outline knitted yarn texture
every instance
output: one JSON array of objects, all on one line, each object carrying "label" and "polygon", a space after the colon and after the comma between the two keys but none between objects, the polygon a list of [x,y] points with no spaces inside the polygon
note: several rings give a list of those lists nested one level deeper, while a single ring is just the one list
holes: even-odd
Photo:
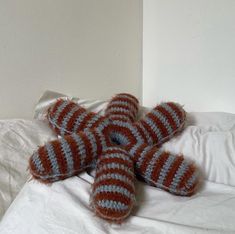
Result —
[{"label": "knitted yarn texture", "polygon": [[149,185],[157,187],[176,195],[189,196],[195,192],[199,181],[199,172],[193,163],[188,161],[182,156],[172,154],[161,149],[161,145],[165,142],[181,132],[183,129],[186,117],[186,113],[180,105],[172,102],[162,103],[154,108],[141,119],[137,121],[138,107],[139,109],[138,101],[133,95],[121,93],[115,96],[109,103],[103,116],[93,112],[89,112],[84,108],[70,101],[62,100],[58,100],[48,111],[48,120],[50,125],[61,138],[47,143],[34,152],[29,161],[30,172],[34,178],[44,183],[50,183],[68,178],[91,167],[96,168],[96,174],[92,190],[92,206],[97,215],[107,220],[112,221],[121,222],[131,213],[135,200],[135,192],[134,179],[136,174]]}]

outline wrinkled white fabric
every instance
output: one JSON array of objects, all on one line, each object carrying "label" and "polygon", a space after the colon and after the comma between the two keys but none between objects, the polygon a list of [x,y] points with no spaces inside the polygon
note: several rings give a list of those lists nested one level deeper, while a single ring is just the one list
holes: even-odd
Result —
[{"label": "wrinkled white fabric", "polygon": [[22,187],[29,176],[27,169],[28,165],[28,158],[32,153],[38,146],[43,144],[49,140],[54,139],[55,137],[54,133],[48,128],[47,124],[37,120],[32,121],[15,119],[16,120],[0,120],[0,219],[12,201],[18,193]]},{"label": "wrinkled white fabric", "polygon": [[34,119],[41,120],[45,120],[46,118],[48,108],[52,105],[59,99],[69,100],[74,102],[84,107],[89,111],[93,111],[102,114],[104,114],[104,110],[107,105],[107,101],[93,100],[88,100],[80,99],[76,97],[70,97],[64,94],[59,93],[51,91],[45,91],[39,100],[35,108],[34,117]]},{"label": "wrinkled white fabric", "polygon": [[[32,152],[49,140],[55,139],[55,136],[46,123],[38,120],[45,120],[46,109],[59,98],[72,99],[92,111],[102,113],[108,102],[80,100],[76,98],[70,98],[65,95],[47,91],[42,97],[36,107],[34,121],[18,120],[0,120],[0,218],[20,190],[25,185],[5,214],[0,224],[0,233],[16,234],[20,233],[45,234],[79,233],[83,234],[90,233],[167,233],[235,233],[235,139],[235,115],[227,113],[188,113],[185,131],[179,136],[164,144],[164,148],[173,153],[182,153],[187,157],[193,160],[200,168],[206,180],[198,193],[191,197],[177,197],[137,181],[137,203],[129,219],[121,225],[111,224],[104,221],[95,216],[89,205],[89,200],[93,178],[85,172],[76,177],[55,183],[50,186],[41,184],[35,181],[26,182],[30,175],[26,170],[29,158]],[[144,114],[149,109],[141,108],[140,115]]]},{"label": "wrinkled white fabric", "polygon": [[233,131],[235,128],[235,114],[230,113],[218,112],[190,112],[188,113],[187,114],[187,122],[186,126],[196,126],[201,127],[205,130],[212,131]]},{"label": "wrinkled white fabric", "polygon": [[206,233],[216,234],[217,233],[235,233],[235,188],[230,186],[221,185],[210,182],[206,182],[202,190],[192,197],[183,197],[175,196],[144,184],[140,182],[137,183],[137,202],[131,215],[122,225],[111,224],[97,217],[94,214],[89,205],[89,200],[93,178],[86,173],[82,173],[79,177],[75,177],[55,183],[50,186],[42,184],[36,181],[31,181],[26,184],[8,210],[2,220],[0,227],[0,234],[22,234],[26,233],[39,234],[78,234],[104,234],[108,233],[113,234],[121,234],[134,233],[138,234],[169,233],[177,234]]},{"label": "wrinkled white fabric", "polygon": [[[235,186],[235,128],[225,130],[221,130],[216,126],[205,126],[207,127],[199,126],[188,126],[181,135],[172,139],[163,145],[163,149],[175,154],[183,154],[187,158],[192,159],[198,166],[201,170],[203,174],[204,178],[210,181],[223,184]],[[235,123],[235,117],[234,120]]]}]

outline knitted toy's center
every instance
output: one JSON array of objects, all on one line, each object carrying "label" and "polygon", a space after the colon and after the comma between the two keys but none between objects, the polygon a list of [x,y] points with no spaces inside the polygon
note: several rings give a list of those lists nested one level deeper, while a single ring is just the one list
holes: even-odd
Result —
[{"label": "knitted toy's center", "polygon": [[149,184],[177,195],[187,196],[192,195],[197,187],[199,180],[199,173],[194,164],[184,159],[183,156],[174,155],[159,148],[163,143],[182,131],[186,119],[186,115],[184,109],[180,105],[170,102],[158,105],[141,119],[136,121],[138,110],[138,100],[130,94],[118,94],[111,100],[106,109],[105,116],[101,116],[93,112],[89,112],[84,108],[70,101],[63,100],[59,100],[48,110],[48,119],[51,126],[61,137],[42,146],[31,156],[29,163],[30,172],[34,178],[45,183],[50,183],[70,177],[91,167],[96,168],[96,175],[92,192],[92,205],[95,211],[99,216],[108,220],[120,222],[129,215],[134,204],[135,196],[135,185],[134,183],[135,173],[143,180]]},{"label": "knitted toy's center", "polygon": [[131,143],[129,141],[128,139],[125,135],[120,132],[115,131],[111,131],[110,134],[110,138],[112,143],[118,145],[125,146]]}]

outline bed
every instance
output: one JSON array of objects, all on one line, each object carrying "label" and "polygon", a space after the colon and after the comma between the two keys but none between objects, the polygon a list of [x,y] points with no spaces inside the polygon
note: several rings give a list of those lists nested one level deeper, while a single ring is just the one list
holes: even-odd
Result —
[{"label": "bed", "polygon": [[[71,178],[48,185],[42,184],[34,180],[30,180],[30,176],[27,170],[28,159],[34,150],[45,142],[56,138],[45,120],[46,109],[55,102],[58,98],[71,99],[91,110],[102,113],[107,103],[103,101],[93,101],[81,100],[47,90],[36,105],[34,120],[17,119],[0,121],[0,214],[1,218],[0,233],[7,234],[30,233],[41,234],[64,233],[68,234],[83,233],[93,234],[110,233],[209,233],[235,233],[235,114],[219,112],[194,112],[188,113],[186,128],[183,134],[164,144],[164,148],[174,153],[182,153],[187,157],[193,160],[201,169],[204,179],[202,185],[197,194],[190,197],[177,197],[136,180],[137,194],[137,200],[131,216],[121,225],[109,223],[98,218],[91,209],[89,200],[93,178],[93,171],[87,171]],[[146,108],[141,108],[140,116],[149,110]]]}]

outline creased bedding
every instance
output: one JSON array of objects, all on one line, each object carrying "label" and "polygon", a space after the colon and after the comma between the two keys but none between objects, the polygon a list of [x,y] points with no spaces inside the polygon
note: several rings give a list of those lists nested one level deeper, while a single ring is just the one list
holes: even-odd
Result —
[{"label": "creased bedding", "polygon": [[[188,123],[186,128],[181,135],[164,144],[164,149],[176,154],[183,154],[188,158],[194,160],[200,167],[205,178],[209,181],[228,185],[235,186],[235,115],[231,114],[219,113],[188,113]],[[193,122],[189,119],[194,119],[194,122]],[[208,119],[208,121],[204,120]]]},{"label": "creased bedding", "polygon": [[139,182],[137,184],[137,202],[134,211],[129,219],[121,225],[111,224],[96,217],[90,208],[89,204],[89,200],[93,178],[85,172],[77,177],[70,178],[64,181],[57,182],[49,186],[41,184],[35,181],[31,181],[26,184],[11,206],[6,213],[0,225],[0,233],[5,234],[20,234],[24,233],[41,234],[94,234],[117,233],[121,234],[134,233],[140,234],[147,233],[151,234],[160,233],[188,234],[195,233],[235,233],[235,227],[234,221],[235,213],[235,187],[206,182],[202,190],[197,194],[189,198],[174,196]]},{"label": "creased bedding", "polygon": [[[129,219],[121,226],[108,223],[95,216],[89,205],[89,200],[93,178],[87,173],[55,183],[50,186],[41,184],[36,181],[27,182],[3,217],[0,226],[0,233],[7,233],[11,234],[24,233],[56,234],[67,233],[161,233],[235,233],[235,225],[234,221],[235,215],[234,159],[235,141],[233,136],[235,132],[234,124],[235,120],[231,114],[226,114],[225,121],[212,122],[219,117],[216,113],[207,113],[205,118],[205,113],[190,113],[187,127],[184,133],[164,145],[165,148],[175,152],[183,152],[201,166],[206,179],[200,191],[192,197],[177,197],[137,181],[137,202],[133,213]],[[55,137],[46,124],[36,120],[32,121],[14,120],[1,123],[2,128],[0,149],[1,153],[1,193],[4,198],[2,213],[7,207],[28,177],[26,170],[28,158],[37,146]],[[208,117],[211,121],[205,122]],[[190,122],[192,117],[194,121]]]},{"label": "creased bedding", "polygon": [[[174,153],[182,153],[197,164],[201,169],[205,180],[198,193],[190,197],[178,197],[149,186],[137,181],[137,201],[133,212],[129,219],[121,225],[111,224],[104,221],[95,216],[89,205],[89,199],[93,180],[92,173],[83,173],[77,176],[48,186],[35,181],[28,181],[27,163],[30,156],[35,149],[47,141],[56,138],[46,123],[38,120],[44,120],[46,109],[58,98],[69,98],[64,95],[46,92],[42,97],[36,108],[35,116],[36,120],[31,121],[21,120],[12,120],[0,121],[0,215],[10,206],[0,224],[0,234],[36,233],[44,234],[107,233],[187,233],[235,233],[235,115],[227,113],[188,113],[186,130],[181,135],[164,144],[164,148]],[[94,111],[102,112],[106,104],[105,102],[72,99],[77,102]],[[140,115],[148,110],[142,108]],[[17,194],[16,200],[10,204]],[[23,190],[18,194],[23,185]]]},{"label": "creased bedding", "polygon": [[37,147],[38,146],[44,144],[46,141],[54,139],[55,137],[54,133],[49,129],[47,125],[41,121],[35,120],[34,121],[14,119],[15,120],[1,120],[0,123],[0,219],[12,201],[18,193],[26,181],[30,174],[26,171],[28,164],[28,158]]}]

